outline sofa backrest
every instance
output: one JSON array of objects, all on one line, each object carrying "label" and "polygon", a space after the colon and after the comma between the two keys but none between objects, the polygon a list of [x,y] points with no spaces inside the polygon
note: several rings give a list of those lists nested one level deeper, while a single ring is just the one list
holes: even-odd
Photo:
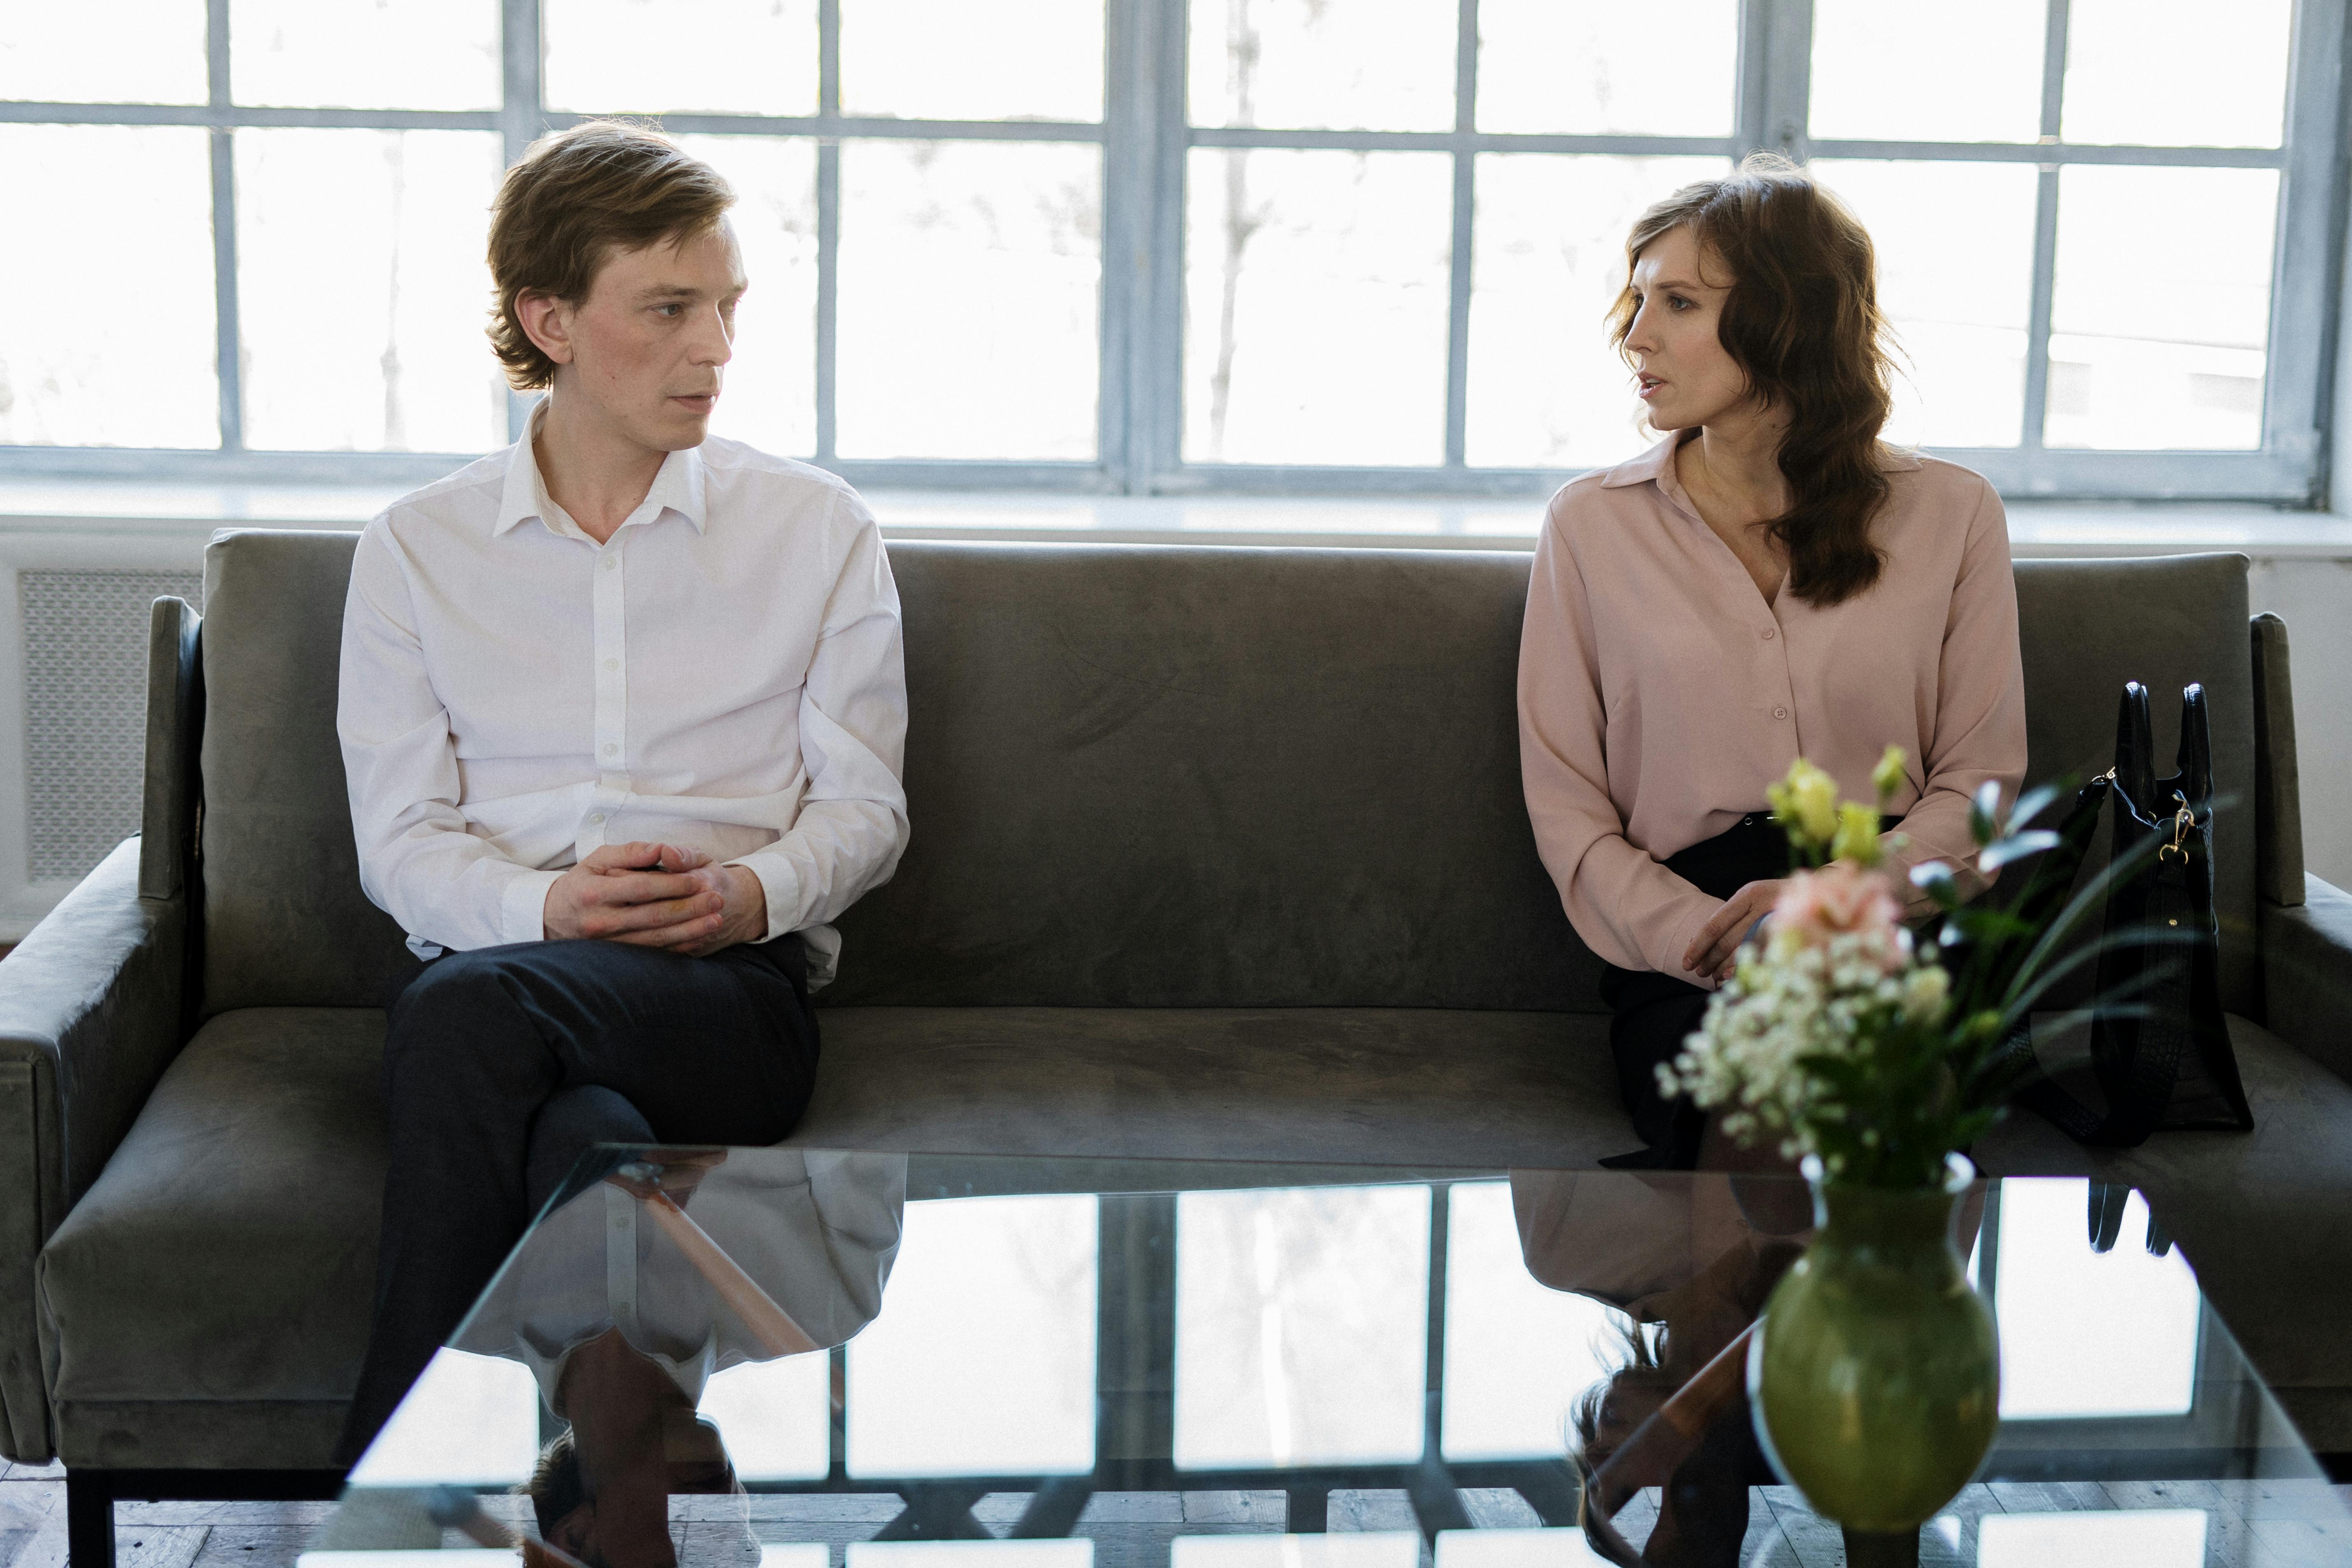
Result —
[{"label": "sofa backrest", "polygon": [[[907,781],[914,836],[897,876],[843,919],[844,961],[829,1005],[1369,1005],[1597,1010],[1597,963],[1575,940],[1535,851],[1520,795],[1512,689],[1528,558],[1512,553],[897,543],[890,552],[905,609],[910,714]],[[356,535],[258,531],[224,534],[207,551],[201,850],[205,1007],[378,1005],[400,961],[400,931],[360,892],[333,719],[341,605]],[[2120,681],[2138,678],[2158,691],[2159,745],[2171,746],[2179,684],[2202,679],[2212,694],[2221,790],[2240,804],[2218,826],[2231,1006],[2252,1005],[2252,738],[2244,560],[2223,557],[2020,565],[2034,775],[2105,767]]]}]

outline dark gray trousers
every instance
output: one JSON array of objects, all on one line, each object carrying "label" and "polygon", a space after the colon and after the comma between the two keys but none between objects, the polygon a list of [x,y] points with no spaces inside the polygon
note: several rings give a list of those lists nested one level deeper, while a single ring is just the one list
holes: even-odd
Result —
[{"label": "dark gray trousers", "polygon": [[597,1142],[769,1145],[787,1136],[806,1108],[818,1060],[818,1034],[807,997],[804,947],[796,934],[697,959],[606,941],[531,942],[448,954],[425,965],[393,999],[383,1068],[390,1151],[371,1341],[337,1461],[354,1462],[493,1275],[537,1211],[586,1149]]}]

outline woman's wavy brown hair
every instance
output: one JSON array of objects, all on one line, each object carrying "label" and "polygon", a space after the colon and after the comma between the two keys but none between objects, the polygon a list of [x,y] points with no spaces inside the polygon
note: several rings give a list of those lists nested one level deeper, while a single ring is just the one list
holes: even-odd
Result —
[{"label": "woman's wavy brown hair", "polygon": [[1647,247],[1675,228],[1689,226],[1706,263],[1727,268],[1733,279],[1719,318],[1718,338],[1757,396],[1785,410],[1789,420],[1777,459],[1790,493],[1790,509],[1768,526],[1789,559],[1790,591],[1814,605],[1832,605],[1870,589],[1879,578],[1884,555],[1870,539],[1871,521],[1890,490],[1882,466],[1880,434],[1892,406],[1888,327],[1876,301],[1874,250],[1867,232],[1843,203],[1783,158],[1759,153],[1729,176],[1687,185],[1641,215],[1627,241],[1628,281],[1609,315],[1612,340],[1622,358],[1636,310],[1630,270]]},{"label": "woman's wavy brown hair", "polygon": [[519,392],[551,385],[556,366],[521,328],[518,300],[528,292],[575,303],[585,300],[597,271],[613,250],[637,250],[659,242],[690,239],[717,228],[736,196],[723,177],[651,126],[608,120],[587,121],[538,139],[506,174],[492,208],[488,256],[496,294],[488,332],[509,384]]}]

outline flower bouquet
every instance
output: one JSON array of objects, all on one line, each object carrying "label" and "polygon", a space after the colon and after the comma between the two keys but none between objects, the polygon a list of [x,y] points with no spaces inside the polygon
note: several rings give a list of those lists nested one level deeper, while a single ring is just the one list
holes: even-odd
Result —
[{"label": "flower bouquet", "polygon": [[[2013,900],[2010,909],[1969,907],[1962,870],[1939,862],[1918,866],[1909,879],[1937,907],[1920,933],[1904,924],[1903,890],[1885,865],[1880,823],[1903,777],[1904,752],[1891,747],[1874,773],[1877,803],[1839,802],[1834,780],[1802,759],[1767,793],[1799,867],[1675,1062],[1658,1070],[1667,1091],[1686,1093],[1742,1145],[1772,1142],[1785,1158],[1801,1160],[1814,1190],[1818,1230],[1811,1248],[1777,1287],[1749,1347],[1748,1379],[1758,1434],[1777,1468],[1823,1513],[1864,1536],[1916,1531],[1970,1479],[1989,1449],[1998,1420],[1998,1356],[1992,1320],[1967,1279],[1953,1228],[1972,1170],[1958,1154],[1992,1123],[2033,1063],[2014,1039],[2034,1005],[2095,952],[2060,956],[2067,936],[2100,901],[2096,883],[2041,926],[2015,911],[2047,900]],[[1972,872],[1980,878],[2058,843],[2058,835],[2025,827],[2059,793],[2035,790],[2003,812],[1998,784],[1987,784],[1971,805]]]}]

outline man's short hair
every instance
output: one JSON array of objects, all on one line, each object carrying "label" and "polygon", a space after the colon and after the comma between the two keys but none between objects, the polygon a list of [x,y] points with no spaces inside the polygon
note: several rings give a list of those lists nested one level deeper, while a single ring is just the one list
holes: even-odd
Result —
[{"label": "man's short hair", "polygon": [[506,174],[492,209],[488,258],[497,293],[488,332],[509,384],[519,391],[549,386],[557,367],[521,328],[517,301],[526,292],[576,303],[585,299],[598,269],[611,252],[695,238],[716,228],[736,196],[721,175],[655,129],[620,121],[593,121],[540,138]]}]

